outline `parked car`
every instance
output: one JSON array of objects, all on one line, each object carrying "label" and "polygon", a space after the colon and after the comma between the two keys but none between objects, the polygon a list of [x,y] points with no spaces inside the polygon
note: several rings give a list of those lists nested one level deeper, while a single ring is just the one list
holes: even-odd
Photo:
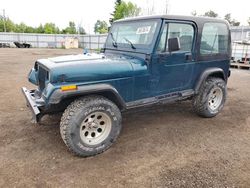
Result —
[{"label": "parked car", "polygon": [[83,157],[96,155],[108,149],[116,140],[121,131],[122,125],[122,112],[130,109],[182,100],[191,100],[194,110],[198,115],[208,118],[216,116],[224,106],[227,94],[227,81],[230,74],[229,67],[231,52],[231,41],[228,23],[220,19],[166,15],[168,16],[151,16],[125,19],[114,22],[111,28],[101,54],[89,54],[75,55],[37,60],[29,75],[29,81],[39,87],[33,90],[22,88],[24,95],[36,121],[40,120],[43,115],[64,112],[61,119],[60,130],[62,138],[67,147],[75,154]]},{"label": "parked car", "polygon": [[30,48],[33,46],[31,44],[24,42],[25,43],[15,42],[14,43],[17,48]]}]

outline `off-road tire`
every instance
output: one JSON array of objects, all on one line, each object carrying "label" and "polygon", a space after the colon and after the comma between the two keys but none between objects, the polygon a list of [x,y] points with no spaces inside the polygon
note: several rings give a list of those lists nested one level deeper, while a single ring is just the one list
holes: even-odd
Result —
[{"label": "off-road tire", "polygon": [[[83,157],[93,156],[97,154],[101,153],[108,149],[116,140],[122,128],[121,121],[122,120],[121,113],[118,107],[112,102],[106,98],[99,96],[87,96],[75,100],[68,106],[62,116],[60,126],[60,130],[61,136],[64,142],[70,151],[74,153],[75,155]],[[106,114],[105,116],[110,120],[111,124],[110,132],[106,135],[108,135],[104,140],[99,143],[95,145],[90,145],[83,141],[82,137],[83,137],[80,131],[82,128],[83,121],[91,115],[91,113],[101,113]]]},{"label": "off-road tire", "polygon": [[[202,117],[209,118],[216,116],[222,109],[224,106],[226,100],[227,92],[226,84],[224,80],[220,78],[212,77],[210,77],[206,80],[205,80],[199,90],[198,94],[193,97],[192,103],[194,111],[200,116]],[[222,97],[221,101],[216,109],[212,109],[208,106],[210,106],[210,96],[211,92],[216,88],[218,88],[218,90],[221,90]]]}]

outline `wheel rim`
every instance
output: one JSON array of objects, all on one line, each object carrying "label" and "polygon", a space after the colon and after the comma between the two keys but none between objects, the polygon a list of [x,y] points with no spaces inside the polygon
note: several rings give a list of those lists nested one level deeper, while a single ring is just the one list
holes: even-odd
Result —
[{"label": "wheel rim", "polygon": [[107,138],[111,130],[112,123],[110,117],[106,114],[102,112],[93,112],[86,117],[81,124],[80,129],[80,135],[81,139],[85,144],[90,145],[95,145],[99,144]]},{"label": "wheel rim", "polygon": [[210,93],[209,96],[208,104],[209,108],[213,111],[217,109],[221,104],[223,97],[223,92],[221,88],[217,87],[215,88],[213,88]]}]

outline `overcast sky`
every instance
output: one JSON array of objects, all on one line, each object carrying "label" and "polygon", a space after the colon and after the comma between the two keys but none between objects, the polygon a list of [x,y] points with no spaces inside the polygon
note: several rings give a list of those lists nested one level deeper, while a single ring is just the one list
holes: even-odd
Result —
[{"label": "overcast sky", "polygon": [[[32,26],[37,26],[41,23],[52,22],[61,28],[67,27],[69,21],[74,21],[78,25],[82,25],[88,33],[93,33],[93,28],[97,19],[108,21],[112,12],[113,12],[115,0],[72,0],[68,1],[56,0],[42,0],[38,1],[34,0],[1,0],[0,9],[2,15],[2,9],[5,9],[7,16],[17,23],[23,22]],[[190,15],[192,11],[196,10],[199,15],[209,10],[213,10],[218,13],[222,19],[226,13],[231,13],[233,18],[241,22],[241,24],[246,25],[248,17],[250,17],[250,1],[246,0],[229,1],[211,0],[201,1],[203,0],[168,0],[168,14]],[[145,16],[148,12],[148,10],[154,8],[154,14],[161,14],[165,12],[166,8],[166,0],[129,0],[134,3],[135,3],[142,8],[142,12]]]}]

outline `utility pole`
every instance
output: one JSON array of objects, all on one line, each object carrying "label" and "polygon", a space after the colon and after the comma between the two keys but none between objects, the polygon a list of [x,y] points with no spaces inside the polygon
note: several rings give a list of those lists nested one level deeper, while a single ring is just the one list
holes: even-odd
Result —
[{"label": "utility pole", "polygon": [[166,8],[165,12],[166,16],[168,14],[169,2],[170,1],[166,0],[166,5],[165,9]]},{"label": "utility pole", "polygon": [[6,24],[5,21],[6,23],[5,14],[5,9],[3,9],[3,20],[4,28],[4,32],[6,32]]}]

